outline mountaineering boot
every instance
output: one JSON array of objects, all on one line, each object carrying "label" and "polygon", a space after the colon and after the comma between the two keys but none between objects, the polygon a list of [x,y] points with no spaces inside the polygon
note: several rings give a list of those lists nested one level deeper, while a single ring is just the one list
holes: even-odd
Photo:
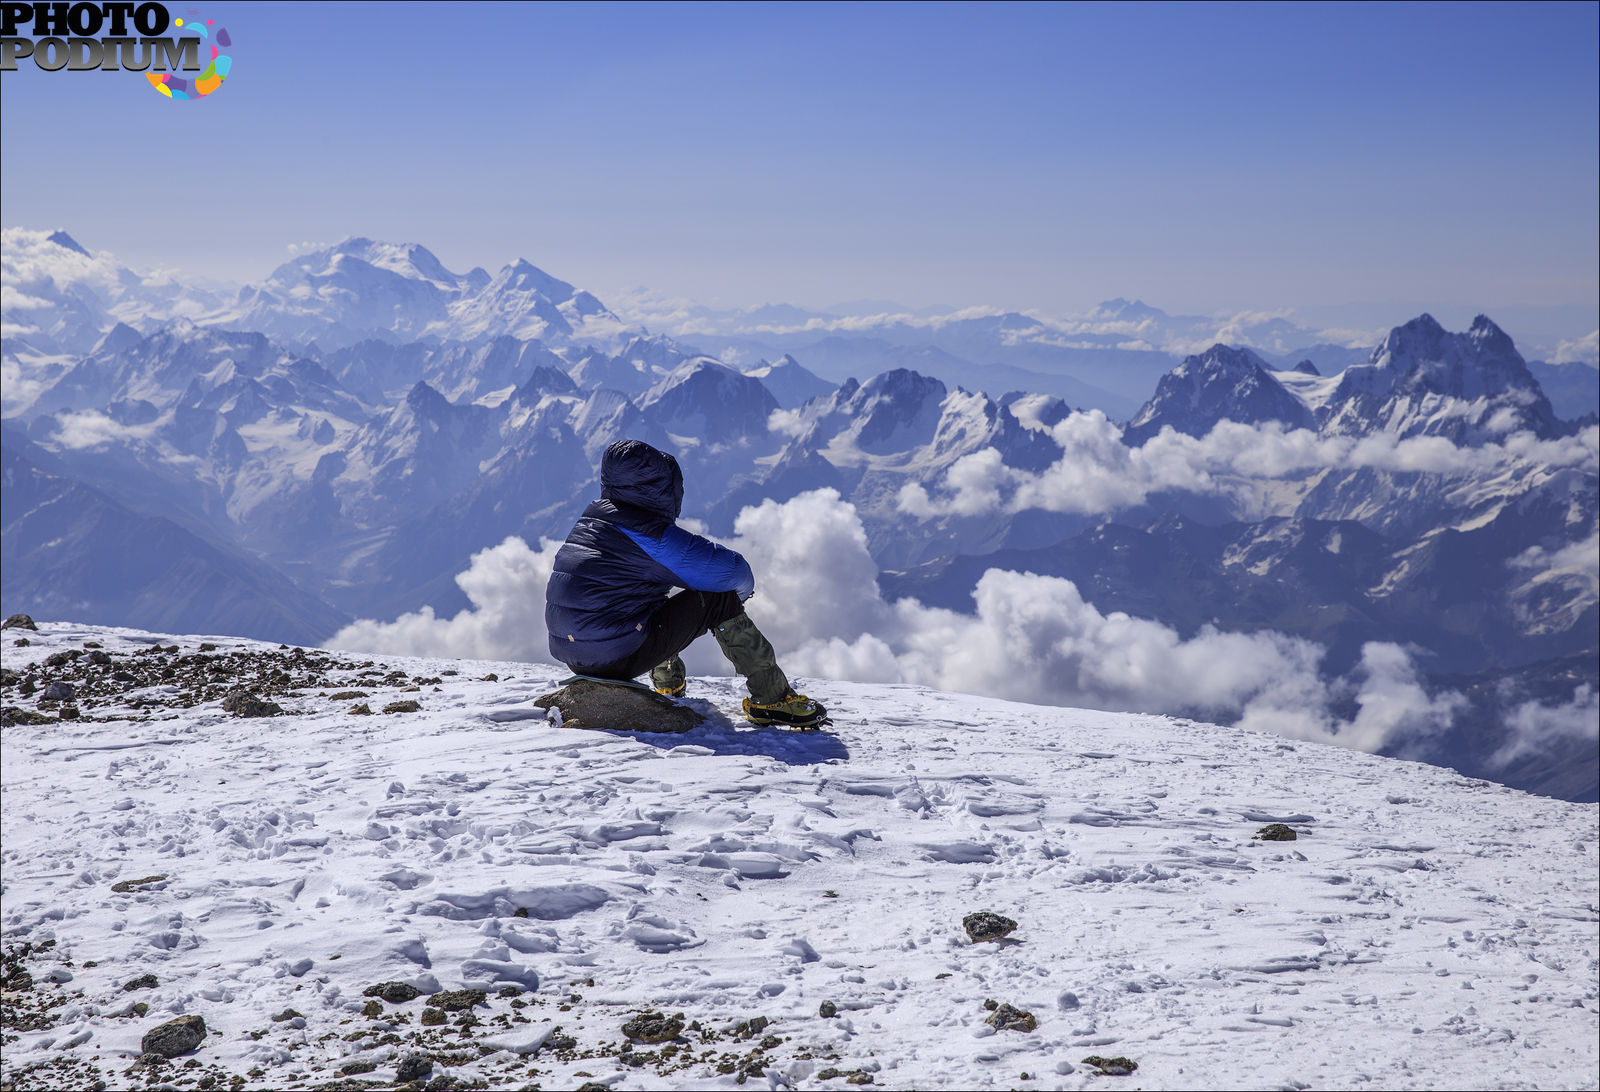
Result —
[{"label": "mountaineering boot", "polygon": [[745,678],[753,699],[758,703],[779,703],[789,692],[788,680],[776,662],[775,651],[770,643],[745,613],[741,612],[711,630],[724,654],[740,674]]},{"label": "mountaineering boot", "polygon": [[780,725],[801,729],[813,727],[829,722],[826,709],[819,703],[805,696],[788,691],[777,701],[770,703],[757,703],[747,697],[743,703],[744,712],[751,722],[758,725]]},{"label": "mountaineering boot", "polygon": [[656,692],[674,698],[683,697],[686,691],[686,668],[680,657],[675,655],[650,670],[651,684]]}]

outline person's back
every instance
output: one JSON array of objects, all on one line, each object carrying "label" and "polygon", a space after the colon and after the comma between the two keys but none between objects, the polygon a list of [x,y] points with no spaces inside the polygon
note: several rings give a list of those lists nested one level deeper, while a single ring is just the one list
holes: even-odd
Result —
[{"label": "person's back", "polygon": [[708,629],[751,687],[744,709],[752,721],[805,727],[821,722],[827,713],[819,704],[791,691],[770,644],[744,613],[743,602],[754,592],[754,576],[743,556],[675,525],[682,508],[683,477],[675,458],[640,441],[620,440],[607,447],[601,466],[601,499],[589,504],[557,554],[546,595],[546,617],[551,654],[581,675],[628,680],[650,670],[655,689],[677,697],[685,691],[684,667],[678,653]]}]

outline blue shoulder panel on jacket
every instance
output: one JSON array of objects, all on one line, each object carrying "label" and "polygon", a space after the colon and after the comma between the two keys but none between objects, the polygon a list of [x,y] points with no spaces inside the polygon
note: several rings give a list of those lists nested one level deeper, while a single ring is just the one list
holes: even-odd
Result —
[{"label": "blue shoulder panel on jacket", "polygon": [[686,588],[702,591],[735,591],[742,600],[754,591],[753,574],[748,562],[738,553],[673,524],[659,538],[652,538],[625,527],[619,528],[650,557],[678,577]]}]

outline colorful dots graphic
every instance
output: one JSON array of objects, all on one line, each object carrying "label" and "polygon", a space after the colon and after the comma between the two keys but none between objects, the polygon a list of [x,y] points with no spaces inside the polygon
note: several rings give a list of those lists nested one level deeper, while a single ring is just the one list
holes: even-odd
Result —
[{"label": "colorful dots graphic", "polygon": [[173,20],[173,25],[188,30],[192,35],[209,44],[210,64],[190,82],[171,73],[146,73],[146,80],[163,96],[175,101],[194,101],[215,93],[231,73],[232,57],[221,52],[219,48],[231,49],[232,41],[226,29],[215,25],[215,20],[193,17],[187,20],[179,18]]}]

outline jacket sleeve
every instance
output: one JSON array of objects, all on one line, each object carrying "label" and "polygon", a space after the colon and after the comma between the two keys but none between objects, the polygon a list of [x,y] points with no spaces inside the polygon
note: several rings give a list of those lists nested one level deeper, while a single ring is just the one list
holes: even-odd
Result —
[{"label": "jacket sleeve", "polygon": [[648,556],[676,576],[684,588],[712,592],[735,591],[742,601],[754,592],[754,580],[752,570],[741,554],[672,524],[656,539],[627,528],[622,529]]}]

